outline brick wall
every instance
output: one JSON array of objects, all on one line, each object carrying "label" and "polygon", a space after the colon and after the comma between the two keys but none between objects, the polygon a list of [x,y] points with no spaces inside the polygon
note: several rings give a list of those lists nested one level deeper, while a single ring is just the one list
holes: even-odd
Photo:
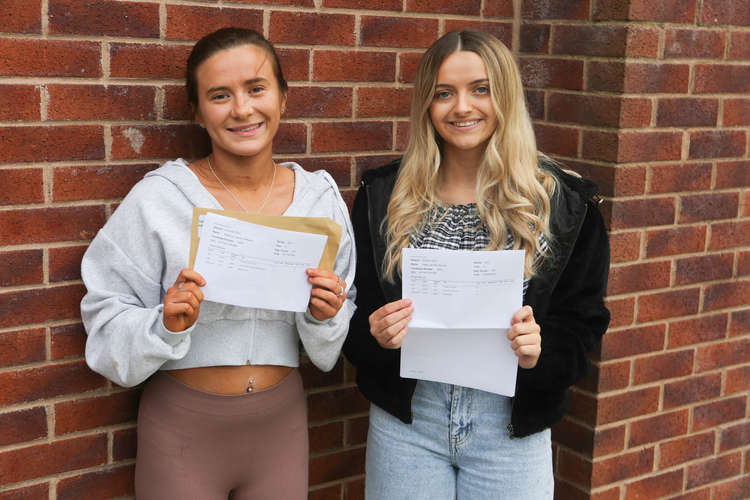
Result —
[{"label": "brick wall", "polygon": [[[122,390],[89,371],[83,360],[84,337],[77,306],[83,293],[78,264],[87,244],[131,186],[147,171],[176,156],[191,158],[207,153],[207,140],[189,120],[181,78],[192,41],[220,26],[238,24],[259,29],[277,45],[290,87],[288,110],[274,148],[279,159],[295,159],[309,169],[327,168],[351,202],[361,172],[396,156],[404,148],[410,86],[421,51],[444,31],[470,26],[494,33],[519,55],[540,145],[545,150],[598,181],[608,199],[603,208],[612,230],[613,260],[609,300],[614,324],[602,347],[597,372],[573,390],[571,416],[554,430],[558,498],[632,499],[685,494],[694,499],[740,498],[750,487],[750,427],[746,422],[750,384],[750,138],[750,3],[746,0],[370,0],[201,1],[3,0],[0,13],[0,498],[106,498],[131,495],[138,390]],[[354,388],[352,368],[342,361],[327,375],[303,364],[309,404],[311,453],[311,499],[361,499],[367,404]]]}]

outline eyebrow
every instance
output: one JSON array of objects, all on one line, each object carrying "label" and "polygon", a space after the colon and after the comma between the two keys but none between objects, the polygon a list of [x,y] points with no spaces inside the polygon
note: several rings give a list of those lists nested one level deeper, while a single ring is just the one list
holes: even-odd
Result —
[{"label": "eyebrow", "polygon": [[[244,85],[252,85],[256,83],[266,83],[269,81],[265,78],[261,77],[257,77],[255,78],[249,79],[244,82],[243,81]],[[229,90],[229,88],[225,86],[218,86],[207,89],[206,94],[209,94],[216,91],[225,90]]]},{"label": "eyebrow", "polygon": [[[481,78],[483,79],[479,79],[469,82],[469,85],[472,85],[480,83],[488,82],[490,81],[486,78]],[[435,88],[442,87],[454,87],[452,86],[454,85],[437,83]]]}]

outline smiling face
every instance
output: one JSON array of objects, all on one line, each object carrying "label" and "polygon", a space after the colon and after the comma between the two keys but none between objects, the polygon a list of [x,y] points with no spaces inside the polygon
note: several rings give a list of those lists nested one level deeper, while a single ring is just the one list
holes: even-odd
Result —
[{"label": "smiling face", "polygon": [[487,72],[483,61],[478,54],[468,51],[459,51],[451,54],[443,61],[438,71],[433,99],[429,109],[430,119],[435,129],[443,140],[443,151],[447,155],[470,153],[474,154],[483,153],[488,141],[496,129],[498,122],[497,116],[493,106]]},{"label": "smiling face", "polygon": [[206,130],[210,137],[215,156],[225,154],[244,157],[260,155],[271,157],[272,142],[280,123],[281,110],[286,101],[286,95],[281,91],[274,72],[273,62],[265,50],[255,45],[246,44],[219,51],[201,63],[196,70],[198,102],[194,117]]}]

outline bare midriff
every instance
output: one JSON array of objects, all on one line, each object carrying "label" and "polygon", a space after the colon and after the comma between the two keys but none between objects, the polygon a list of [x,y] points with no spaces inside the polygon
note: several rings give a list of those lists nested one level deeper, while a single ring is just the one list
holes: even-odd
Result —
[{"label": "bare midriff", "polygon": [[244,365],[242,366],[216,366],[192,368],[166,371],[168,374],[189,386],[202,391],[225,395],[242,394],[248,392],[248,387],[251,387],[253,392],[269,388],[277,384],[293,370],[293,367],[270,365]]}]

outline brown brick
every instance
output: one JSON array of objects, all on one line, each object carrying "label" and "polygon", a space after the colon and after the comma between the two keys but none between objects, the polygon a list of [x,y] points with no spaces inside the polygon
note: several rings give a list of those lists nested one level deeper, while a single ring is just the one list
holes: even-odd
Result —
[{"label": "brown brick", "polygon": [[637,231],[627,232],[610,234],[611,258],[612,263],[619,262],[636,260],[640,256],[641,238],[641,233]]},{"label": "brown brick", "polygon": [[150,164],[102,165],[96,165],[65,167],[58,167],[53,170],[53,200],[58,201],[67,201],[122,198],[126,195],[135,183],[142,179],[145,174],[158,166],[156,163]]},{"label": "brown brick", "polygon": [[655,475],[636,481],[630,482],[626,486],[625,500],[647,500],[655,498],[663,498],[669,495],[682,491],[684,472],[683,470],[675,470],[659,475]]},{"label": "brown brick", "polygon": [[592,487],[602,486],[628,478],[645,474],[653,470],[654,462],[654,448],[648,448],[642,450],[598,461],[593,464],[591,483]]},{"label": "brown brick", "polygon": [[361,45],[379,47],[425,48],[432,44],[438,35],[438,19],[403,18],[393,17],[361,16]]},{"label": "brown brick", "polygon": [[41,33],[41,0],[5,0],[3,8],[0,12],[0,24],[3,32],[14,33]]},{"label": "brown brick", "polygon": [[123,2],[107,0],[96,0],[84,2],[77,0],[49,0],[49,31],[53,34],[64,34],[106,36],[125,36],[143,38],[157,38],[159,34],[159,5],[152,3]]},{"label": "brown brick", "polygon": [[634,447],[659,441],[685,434],[688,430],[689,410],[686,409],[668,413],[663,413],[656,416],[638,420],[630,423],[630,431],[628,443],[628,447]]},{"label": "brown brick", "polygon": [[750,245],[750,221],[733,221],[711,224],[711,237],[709,245],[709,250],[717,250]]},{"label": "brown brick", "polygon": [[652,262],[621,265],[610,267],[609,280],[607,290],[607,295],[614,295],[658,288],[668,287],[670,283],[671,261],[660,261],[658,262]]},{"label": "brown brick", "polygon": [[298,162],[308,171],[325,170],[331,175],[339,187],[352,186],[358,186],[358,184],[352,184],[351,176],[352,172],[351,162],[351,158],[347,156],[335,156],[331,157],[308,157]]},{"label": "brown brick", "polygon": [[47,437],[47,415],[44,407],[37,407],[16,411],[7,412],[0,414],[0,445],[7,445],[24,442]]},{"label": "brown brick", "polygon": [[620,117],[621,99],[605,96],[598,96],[552,92],[549,96],[549,111],[548,120],[564,123],[568,122],[589,125],[609,127],[617,127]]},{"label": "brown brick", "polygon": [[550,24],[535,24],[523,23],[520,28],[520,51],[526,53],[532,53],[545,54],[549,53],[550,41]]},{"label": "brown brick", "polygon": [[162,125],[144,125],[118,126],[112,127],[112,157],[118,159],[139,159],[145,157],[164,157],[173,158],[180,157],[195,158],[203,156],[210,150],[208,136],[198,125],[170,124]]},{"label": "brown brick", "polygon": [[275,48],[283,71],[284,76],[287,82],[300,81],[305,81],[309,80],[310,64],[310,53],[312,52],[307,49]]},{"label": "brown brick", "polygon": [[[558,476],[566,480],[582,486],[589,484],[593,467],[591,461],[583,458],[564,449],[560,449],[559,454],[557,472]],[[571,498],[567,496],[564,498]]]},{"label": "brown brick", "polygon": [[[478,16],[481,11],[481,0],[406,0],[406,11],[417,12],[431,12],[447,14],[469,15]],[[446,32],[451,29],[446,28]]]},{"label": "brown brick", "polygon": [[727,314],[716,314],[708,316],[702,316],[695,318],[686,320],[671,322],[669,325],[669,339],[668,348],[675,348],[720,339],[726,337],[727,327]]},{"label": "brown brick", "polygon": [[367,435],[369,426],[369,416],[364,416],[362,417],[348,419],[346,425],[346,438],[345,443],[347,446],[365,444],[367,439]]},{"label": "brown brick", "polygon": [[[227,0],[227,2],[250,4],[264,4],[276,6],[281,5],[285,5],[299,7],[315,7],[314,0]],[[391,0],[375,0],[372,5],[368,4],[368,8],[377,8],[376,5],[390,1]],[[335,0],[344,3],[351,0]],[[326,5],[330,4],[332,0],[326,0]]]},{"label": "brown brick", "polygon": [[746,93],[750,92],[750,66],[744,65],[708,64],[698,64],[695,66],[694,89],[694,93]]},{"label": "brown brick", "polygon": [[702,7],[700,19],[701,24],[712,25],[733,25],[750,26],[750,0],[734,0],[730,1],[724,0],[704,0]]},{"label": "brown brick", "polygon": [[45,335],[44,329],[31,329],[27,330],[13,331],[0,333],[0,367],[19,365],[34,362],[42,361],[46,358]]},{"label": "brown brick", "polygon": [[184,85],[167,85],[163,87],[164,91],[163,118],[169,120],[184,120],[188,121],[193,119],[193,114],[187,100],[187,93]]},{"label": "brown brick", "polygon": [[625,68],[625,64],[621,62],[603,61],[591,61],[587,63],[588,70],[587,73],[586,90],[595,91],[624,92]]},{"label": "brown brick", "polygon": [[707,286],[705,292],[703,310],[707,311],[750,304],[750,280],[743,280],[717,284]]},{"label": "brown brick", "polygon": [[394,53],[382,52],[340,51],[327,51],[321,50],[314,52],[313,79],[317,81],[394,81],[396,68],[395,62],[396,58]]},{"label": "brown brick", "polygon": [[422,52],[403,52],[398,55],[399,67],[398,82],[405,83],[413,83],[415,79],[418,66],[422,56]]},{"label": "brown brick", "polygon": [[365,500],[365,482],[364,478],[360,478],[352,481],[347,481],[344,485],[344,500]]},{"label": "brown brick", "polygon": [[391,149],[392,143],[392,124],[385,122],[337,122],[333,123],[314,123],[312,131],[312,152],[318,152],[361,151]]},{"label": "brown brick", "polygon": [[681,259],[676,262],[675,285],[680,285],[731,278],[733,266],[734,258],[733,254],[729,254],[717,255],[714,254]]},{"label": "brown brick", "polygon": [[103,128],[98,126],[23,126],[21,127],[0,127],[0,142],[3,146],[0,150],[0,162],[27,162],[81,160],[96,160],[104,158],[104,135]]},{"label": "brown brick", "polygon": [[369,403],[356,388],[348,388],[317,393],[308,396],[309,409],[308,413],[309,421],[312,422],[357,413],[365,412],[369,407]]},{"label": "brown brick", "polygon": [[720,432],[720,451],[725,451],[750,445],[750,421],[746,421],[732,426],[724,428]]},{"label": "brown brick", "polygon": [[343,485],[341,484],[336,484],[336,485],[324,487],[319,488],[313,487],[309,489],[308,494],[307,500],[340,500],[342,495]]},{"label": "brown brick", "polygon": [[525,90],[526,106],[532,120],[543,120],[545,116],[545,105],[544,101],[545,97],[543,91]]},{"label": "brown brick", "polygon": [[659,469],[667,468],[702,457],[712,455],[714,451],[715,436],[713,431],[686,437],[673,440],[659,445]]},{"label": "brown brick", "polygon": [[716,126],[718,117],[718,99],[694,98],[663,98],[658,100],[657,121],[657,126],[664,127],[683,127],[706,126]]},{"label": "brown brick", "polygon": [[609,57],[623,57],[626,52],[627,28],[623,26],[591,24],[587,25],[555,25],[551,47],[552,54],[565,55],[579,55]]},{"label": "brown brick", "polygon": [[582,20],[589,18],[590,0],[549,0],[543,1],[527,0],[523,0],[522,11],[522,18],[527,19],[569,19]]},{"label": "brown brick", "polygon": [[578,60],[574,60],[551,58],[530,58],[520,57],[520,67],[522,79],[524,87],[539,88],[557,88],[573,90],[581,90],[583,87],[583,62]]},{"label": "brown brick", "polygon": [[638,300],[639,307],[638,316],[638,321],[642,322],[687,315],[697,313],[700,290],[697,287],[688,289],[676,290],[645,295],[641,295]]},{"label": "brown brick", "polygon": [[[692,23],[695,21],[696,9],[696,4],[695,0],[633,0],[627,4],[630,8],[626,19],[641,21],[670,22],[679,23]],[[601,0],[602,5],[597,8],[606,11],[611,11],[615,8],[611,4],[623,3],[618,0]]]},{"label": "brown brick", "polygon": [[598,382],[596,387],[592,389],[598,393],[602,393],[613,390],[622,389],[628,386],[630,379],[630,360],[616,363],[609,363],[601,365],[598,370]]},{"label": "brown brick", "polygon": [[624,91],[632,93],[686,93],[688,90],[689,78],[689,66],[685,64],[664,64],[642,63],[628,63],[625,68]]},{"label": "brown brick", "polygon": [[727,370],[725,392],[727,394],[731,394],[746,391],[750,389],[750,366],[744,366],[733,369]]},{"label": "brown brick", "polygon": [[750,332],[750,309],[746,309],[744,310],[732,312],[730,326],[730,336],[740,336]]},{"label": "brown brick", "polygon": [[724,102],[722,122],[724,126],[735,126],[750,125],[750,99],[725,99]]},{"label": "brown brick", "polygon": [[[403,7],[402,0],[376,0],[367,3],[367,9],[401,11]],[[350,8],[362,9],[362,4],[361,0],[323,0],[323,6],[327,7]],[[313,6],[313,0],[308,0],[309,6]],[[268,3],[276,3],[275,0],[269,0]]]},{"label": "brown brick", "polygon": [[698,347],[697,364],[698,371],[705,371],[737,364],[741,364],[750,360],[750,337],[742,337],[736,340]]},{"label": "brown brick", "polygon": [[43,250],[20,250],[18,251],[0,252],[0,286],[12,286],[34,284],[43,282]]},{"label": "brown brick", "polygon": [[690,139],[689,158],[714,158],[727,157],[731,158],[745,156],[747,137],[745,131],[729,130],[712,130],[710,131],[694,131],[690,133]]},{"label": "brown brick", "polygon": [[495,0],[491,2],[484,2],[484,8],[483,15],[485,16],[504,17],[508,18],[513,16],[513,4],[512,0]]},{"label": "brown brick", "polygon": [[270,38],[275,43],[338,45],[347,45],[351,46],[355,44],[355,37],[354,33],[355,19],[354,15],[336,14],[325,14],[309,12],[273,11],[270,16],[270,26],[269,30]]},{"label": "brown brick", "polygon": [[664,58],[700,58],[719,59],[723,58],[726,39],[725,31],[686,29],[667,29],[665,37],[664,54]]},{"label": "brown brick", "polygon": [[739,253],[738,259],[737,270],[737,276],[745,276],[750,275],[750,251],[744,251]]},{"label": "brown brick", "polygon": [[0,492],[0,500],[48,500],[49,496],[49,483],[44,483],[26,487],[24,487]]},{"label": "brown brick", "polygon": [[573,157],[577,156],[579,137],[579,131],[577,127],[565,127],[540,123],[534,124],[534,131],[536,136],[537,146],[539,150],[549,154],[561,156]]},{"label": "brown brick", "polygon": [[690,195],[680,197],[681,204],[680,221],[682,223],[694,222],[707,220],[732,218],[738,215],[739,198],[737,193],[724,192],[722,193],[717,193]]},{"label": "brown brick", "polygon": [[170,45],[123,43],[110,43],[110,71],[112,77],[133,78],[163,78],[180,79],[184,78],[185,66],[191,47],[183,45]]},{"label": "brown brick", "polygon": [[0,61],[0,76],[39,76],[94,78],[101,76],[100,55],[100,44],[78,40],[54,40],[20,39],[5,38],[0,40],[0,54],[4,54]]},{"label": "brown brick", "polygon": [[352,117],[352,89],[345,87],[291,87],[288,96],[285,118],[313,118]]},{"label": "brown brick", "polygon": [[657,131],[621,132],[623,133],[592,131],[584,131],[583,138],[583,154],[584,158],[615,162],[630,162],[676,160],[680,159],[682,147],[682,136],[680,132]]},{"label": "brown brick", "polygon": [[307,126],[303,123],[293,123],[281,122],[279,129],[273,141],[273,150],[275,154],[284,154],[305,153],[307,148]]},{"label": "brown brick", "polygon": [[711,186],[712,166],[710,163],[682,163],[678,164],[658,165],[651,166],[651,177],[650,181],[649,192],[654,193],[664,193],[709,190]]},{"label": "brown brick", "polygon": [[627,43],[626,54],[630,57],[643,57],[654,58],[658,57],[659,47],[660,30],[648,27],[635,25],[627,26]]},{"label": "brown brick", "polygon": [[393,116],[408,117],[411,98],[411,89],[403,88],[367,87],[362,87],[358,89],[357,117],[372,117]]},{"label": "brown brick", "polygon": [[125,423],[136,419],[137,415],[139,391],[126,391],[105,396],[75,400],[55,404],[55,431],[56,435]]},{"label": "brown brick", "polygon": [[663,408],[668,409],[717,397],[721,391],[721,374],[717,373],[693,377],[684,380],[668,383],[664,385]]},{"label": "brown brick", "polygon": [[98,85],[48,85],[49,99],[48,111],[50,120],[153,120],[156,116],[154,103],[155,99],[155,91],[154,87],[138,86],[127,86],[115,85],[106,87]]},{"label": "brown brick", "polygon": [[344,425],[342,421],[337,421],[309,427],[309,440],[310,452],[315,453],[326,451],[343,446],[343,433]]},{"label": "brown brick", "polygon": [[[512,46],[513,27],[511,23],[507,23],[486,21],[479,21],[463,19],[446,19],[444,32],[471,29],[482,31],[490,34],[494,36],[509,48]],[[431,2],[433,0],[422,0]]]},{"label": "brown brick", "polygon": [[689,375],[693,372],[694,352],[691,348],[681,351],[663,353],[635,360],[633,382],[635,385],[648,383],[666,379]]},{"label": "brown brick", "polygon": [[614,201],[612,206],[611,230],[671,224],[673,224],[675,219],[675,213],[674,200],[671,198],[651,198],[647,199],[636,199],[630,200]]},{"label": "brown brick", "polygon": [[603,397],[599,399],[597,418],[597,424],[606,424],[656,412],[659,406],[659,395],[660,391],[658,387],[644,388],[646,389],[632,390],[626,393],[612,396]]},{"label": "brown brick", "polygon": [[737,452],[710,459],[700,463],[692,465],[687,468],[687,478],[686,487],[689,489],[710,483],[736,475],[741,472],[741,467],[742,457],[741,453]]},{"label": "brown brick", "polygon": [[356,176],[354,185],[359,185],[361,181],[361,177],[364,172],[371,169],[376,168],[399,158],[400,158],[400,155],[392,154],[394,155],[389,154],[385,155],[372,155],[358,156],[355,158],[356,166]]},{"label": "brown brick", "polygon": [[31,85],[17,85],[10,84],[6,85],[0,85],[0,121],[38,121],[40,118],[40,87]]},{"label": "brown brick", "polygon": [[706,241],[706,226],[686,226],[672,229],[651,230],[646,232],[646,256],[650,258],[685,253],[692,253],[704,250]]},{"label": "brown brick", "polygon": [[614,427],[609,427],[605,429],[597,429],[595,433],[592,453],[594,457],[607,455],[618,452],[623,450],[625,445],[625,425]]},{"label": "brown brick", "polygon": [[137,439],[137,432],[135,427],[113,432],[113,448],[112,455],[114,460],[117,461],[133,459],[136,457]]},{"label": "brown brick", "polygon": [[0,397],[1,404],[12,404],[32,401],[40,399],[88,391],[106,386],[106,380],[89,369],[83,361],[69,363],[0,373],[0,386],[2,390]]},{"label": "brown brick", "polygon": [[87,247],[84,244],[80,246],[52,248],[49,249],[49,278],[50,282],[77,280],[81,278],[80,271],[81,259]]},{"label": "brown brick", "polygon": [[606,298],[605,303],[611,314],[610,328],[618,327],[632,324],[634,319],[635,303],[635,298],[629,297],[631,298],[615,299]]},{"label": "brown brick", "polygon": [[51,359],[56,360],[77,357],[79,358],[83,356],[86,342],[86,333],[83,327],[80,323],[69,325],[55,326],[50,329],[51,337],[51,347],[50,351]]},{"label": "brown brick", "polygon": [[[181,5],[167,5],[166,26],[166,39],[196,40],[220,28],[228,26],[240,26],[258,31],[263,33],[263,12],[259,10],[228,8],[205,7]],[[280,40],[273,39],[274,43]]]},{"label": "brown brick", "polygon": [[728,57],[729,59],[750,60],[750,32],[734,31],[730,35],[730,47]]},{"label": "brown brick", "polygon": [[583,454],[587,454],[592,450],[594,438],[594,430],[589,427],[580,424],[569,419],[564,419],[552,427],[552,441],[560,445]]},{"label": "brown brick", "polygon": [[[693,408],[692,431],[699,431],[717,427],[728,422],[736,420],[743,420],[745,417],[747,406],[746,396],[741,396],[729,399],[724,399],[719,401],[698,406]],[[745,360],[749,358],[745,357]]]},{"label": "brown brick", "polygon": [[56,486],[57,500],[74,500],[82,498],[92,499],[97,498],[105,499],[125,496],[134,494],[134,465],[127,465],[111,469],[92,472],[60,480]]},{"label": "brown brick", "polygon": [[323,455],[316,456],[311,459],[309,465],[309,481],[310,485],[315,485],[348,477],[364,474],[365,448],[358,448],[350,450]]},{"label": "brown brick", "polygon": [[714,488],[715,495],[714,500],[741,500],[747,497],[748,492],[750,492],[750,475],[745,474],[741,477],[717,484]]},{"label": "brown brick", "polygon": [[12,210],[0,212],[0,245],[7,245],[33,243],[42,243],[71,240],[87,240],[93,237],[104,222],[104,212],[102,206],[78,206],[74,207],[44,208],[38,209]]}]

